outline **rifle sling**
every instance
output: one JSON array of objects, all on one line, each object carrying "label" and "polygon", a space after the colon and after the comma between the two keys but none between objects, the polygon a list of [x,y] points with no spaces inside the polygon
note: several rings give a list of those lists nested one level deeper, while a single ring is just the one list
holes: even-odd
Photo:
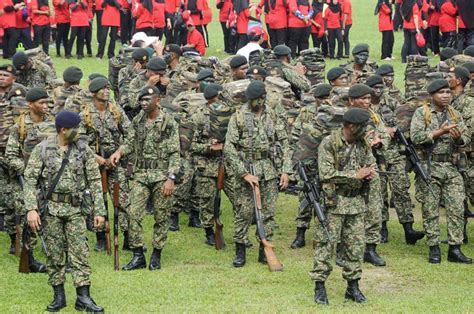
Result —
[{"label": "rifle sling", "polygon": [[66,153],[62,161],[61,166],[58,172],[52,181],[50,185],[46,196],[46,200],[50,200],[51,196],[54,191],[57,184],[58,184],[59,180],[63,173],[67,164],[69,163],[69,157],[72,149],[72,145],[69,145]]}]

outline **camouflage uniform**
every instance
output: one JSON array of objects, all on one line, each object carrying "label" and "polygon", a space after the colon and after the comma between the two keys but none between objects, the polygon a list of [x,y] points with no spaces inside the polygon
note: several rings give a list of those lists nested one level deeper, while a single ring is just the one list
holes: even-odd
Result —
[{"label": "camouflage uniform", "polygon": [[406,100],[404,99],[400,89],[397,87],[393,85],[390,88],[386,87],[384,91],[386,93],[391,97],[395,99],[398,103],[398,106]]},{"label": "camouflage uniform", "polygon": [[[46,215],[45,239],[49,252],[47,260],[49,279],[49,284],[53,286],[62,285],[65,281],[65,252],[67,254],[71,269],[71,273],[76,287],[89,286],[91,270],[88,259],[89,255],[86,232],[85,213],[78,200],[82,197],[84,189],[89,188],[94,200],[93,204],[95,216],[104,216],[105,212],[101,190],[100,175],[93,151],[84,143],[79,142],[72,145],[68,163],[63,172],[48,203],[48,211]],[[44,183],[44,191],[48,191],[50,182],[47,177],[55,178],[68,148],[58,146],[56,135],[49,137],[33,149],[25,173],[24,201],[26,210],[37,210],[37,181]]]},{"label": "camouflage uniform", "polygon": [[17,74],[16,78],[16,82],[23,85],[28,88],[36,87],[40,87],[47,90],[51,90],[55,87],[54,81],[56,78],[56,72],[52,71],[50,67],[44,63],[36,59],[30,59],[32,63],[32,67],[30,69],[21,71]]},{"label": "camouflage uniform", "polygon": [[470,132],[466,127],[461,116],[456,110],[449,106],[442,112],[437,112],[434,105],[425,105],[415,111],[411,124],[411,139],[420,151],[419,153],[424,165],[431,177],[431,186],[434,191],[434,195],[431,194],[423,180],[419,177],[416,178],[416,198],[422,205],[423,223],[428,246],[439,246],[439,203],[442,196],[446,208],[448,235],[448,244],[453,245],[460,245],[463,240],[463,201],[465,197],[462,177],[457,168],[455,162],[459,147],[448,133],[436,139],[432,138],[432,132],[438,129],[446,119],[452,123],[456,123],[462,132],[462,140],[466,146],[470,144]]},{"label": "camouflage uniform", "polygon": [[283,77],[286,81],[290,83],[293,89],[298,91],[301,94],[310,90],[311,86],[311,82],[303,75],[299,74],[293,66],[289,64],[283,63],[281,65],[281,69],[283,76]]},{"label": "camouflage uniform", "polygon": [[[64,109],[66,102],[70,97],[73,98],[79,94],[84,90],[78,85],[72,85],[68,87],[63,86],[57,87],[53,90],[53,92],[52,99],[54,103],[54,107],[52,112],[55,114]],[[76,111],[78,110],[74,110],[72,111]]]},{"label": "camouflage uniform", "polygon": [[129,101],[128,97],[129,95],[129,89],[131,81],[137,76],[139,72],[135,70],[134,65],[127,65],[127,66],[121,69],[120,70],[118,76],[118,82],[119,98],[117,102],[123,109],[126,106]]},{"label": "camouflage uniform", "polygon": [[127,102],[123,108],[127,111],[128,109],[132,110],[136,110],[139,106],[138,101],[138,95],[141,90],[146,86],[147,82],[145,75],[146,70],[143,70],[143,71],[136,75],[130,82],[128,86],[128,94],[123,96],[127,98]]},{"label": "camouflage uniform", "polygon": [[340,66],[344,68],[348,75],[348,81],[349,85],[353,85],[359,83],[366,83],[367,79],[372,75],[375,74],[376,69],[376,65],[368,62],[363,66],[362,71],[355,70],[354,67],[355,64],[353,60],[345,65]]}]

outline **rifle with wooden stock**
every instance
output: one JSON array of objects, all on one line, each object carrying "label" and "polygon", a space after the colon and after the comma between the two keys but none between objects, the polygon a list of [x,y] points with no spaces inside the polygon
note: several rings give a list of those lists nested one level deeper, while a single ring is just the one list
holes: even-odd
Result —
[{"label": "rifle with wooden stock", "polygon": [[106,253],[111,256],[111,247],[110,232],[108,208],[108,187],[107,176],[107,172],[104,166],[102,167],[101,168],[101,176],[102,190],[104,202],[105,210],[106,210],[105,221],[105,245]]},{"label": "rifle with wooden stock", "polygon": [[225,242],[223,232],[223,224],[220,219],[221,196],[221,192],[223,188],[224,184],[224,177],[225,173],[224,164],[221,158],[219,165],[217,181],[217,185],[216,194],[214,200],[214,215],[213,219],[216,226],[214,235],[215,237],[215,246],[216,250],[221,250],[225,248]]},{"label": "rifle with wooden stock", "polygon": [[[15,256],[20,257],[21,249],[21,217],[17,212],[15,215],[15,234],[16,232],[15,239]],[[24,186],[24,179],[22,175],[21,174],[17,174],[17,178],[21,188],[22,190]]]},{"label": "rifle with wooden stock", "polygon": [[119,269],[119,249],[118,228],[118,222],[119,200],[119,183],[120,182],[116,181],[113,184],[113,193],[114,215],[114,224],[113,228],[114,242],[114,270],[118,271]]}]

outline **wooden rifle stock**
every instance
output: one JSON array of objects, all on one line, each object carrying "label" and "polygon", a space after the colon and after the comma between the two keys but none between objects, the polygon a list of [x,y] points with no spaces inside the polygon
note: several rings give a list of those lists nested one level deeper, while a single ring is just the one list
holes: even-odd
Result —
[{"label": "wooden rifle stock", "polygon": [[116,181],[113,184],[113,192],[114,214],[114,224],[113,228],[114,242],[114,270],[118,271],[119,269],[119,249],[118,228],[118,221],[119,199],[119,183],[120,182]]},{"label": "wooden rifle stock", "polygon": [[20,222],[21,218],[20,215],[15,215],[15,256],[20,257],[21,245],[21,231]]},{"label": "wooden rifle stock", "polygon": [[109,223],[108,206],[108,191],[107,172],[104,166],[101,170],[101,179],[103,196],[105,209],[106,210],[105,221],[105,234],[106,236],[105,241],[105,245],[106,253],[111,256],[111,250],[110,229]]},{"label": "wooden rifle stock", "polygon": [[24,226],[22,237],[23,242],[22,245],[20,257],[19,268],[19,272],[22,273],[29,273],[29,248],[27,244],[28,235],[29,231],[29,227],[26,223]]},{"label": "wooden rifle stock", "polygon": [[223,224],[220,220],[220,215],[221,195],[221,191],[224,185],[224,174],[225,174],[223,162],[221,160],[218,171],[217,183],[217,187],[216,194],[214,202],[214,221],[216,226],[214,235],[215,239],[215,246],[216,250],[221,250],[225,248],[225,242],[223,232]]}]

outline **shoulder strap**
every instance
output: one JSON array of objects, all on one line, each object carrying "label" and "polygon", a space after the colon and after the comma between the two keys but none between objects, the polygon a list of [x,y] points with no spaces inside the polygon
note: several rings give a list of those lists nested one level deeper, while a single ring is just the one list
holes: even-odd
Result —
[{"label": "shoulder strap", "polygon": [[66,166],[69,162],[69,157],[72,149],[72,145],[69,145],[66,153],[62,161],[61,166],[58,172],[55,177],[52,181],[50,185],[46,196],[46,200],[49,200],[58,182],[65,169]]}]

